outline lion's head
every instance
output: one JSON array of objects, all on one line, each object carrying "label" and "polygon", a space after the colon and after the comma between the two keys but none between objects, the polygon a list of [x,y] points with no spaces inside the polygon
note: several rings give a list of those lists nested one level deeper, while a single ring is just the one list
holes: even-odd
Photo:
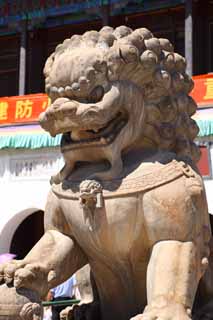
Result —
[{"label": "lion's head", "polygon": [[129,27],[122,26],[117,28],[105,27],[98,31],[89,31],[82,35],[75,35],[58,45],[55,51],[47,60],[44,71],[46,83],[46,91],[52,100],[52,104],[40,118],[41,126],[53,135],[63,133],[61,148],[65,156],[65,160],[70,163],[70,171],[76,161],[98,161],[106,158],[111,164],[111,176],[118,174],[122,167],[121,153],[133,146],[144,148],[160,149],[173,151],[179,156],[186,156],[196,162],[199,158],[199,151],[193,141],[199,130],[195,122],[191,117],[196,112],[196,104],[189,94],[193,87],[193,82],[186,72],[186,63],[183,57],[174,52],[172,44],[168,40],[155,38],[151,32],[144,27],[133,31]]}]

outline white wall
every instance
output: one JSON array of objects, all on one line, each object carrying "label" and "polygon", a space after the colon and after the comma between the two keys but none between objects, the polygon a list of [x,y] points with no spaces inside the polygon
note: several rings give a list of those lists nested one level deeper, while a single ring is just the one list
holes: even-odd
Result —
[{"label": "white wall", "polygon": [[25,218],[37,210],[44,210],[47,196],[50,187],[49,180],[51,175],[57,173],[59,169],[63,166],[63,160],[58,149],[54,149],[44,150],[40,149],[35,151],[31,150],[3,151],[0,151],[0,193],[1,197],[0,206],[0,253],[8,252],[13,235],[16,229]]},{"label": "white wall", "polygon": [[[213,179],[204,179],[205,186],[206,190],[208,205],[209,212],[213,215]],[[213,170],[213,146],[211,146],[210,149],[210,153],[211,167],[212,169]],[[212,173],[213,173],[213,171],[212,170]]]}]

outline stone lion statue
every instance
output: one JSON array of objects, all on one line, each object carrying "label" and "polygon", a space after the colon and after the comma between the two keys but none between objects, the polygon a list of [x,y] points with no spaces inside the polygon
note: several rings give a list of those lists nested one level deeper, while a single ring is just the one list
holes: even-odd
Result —
[{"label": "stone lion statue", "polygon": [[[16,286],[29,288],[44,296],[49,289],[61,283],[86,264],[90,264],[94,294],[94,302],[65,310],[62,315],[63,319],[78,319],[127,320],[133,317],[138,320],[189,320],[197,316],[204,304],[210,303],[211,294],[209,262],[211,232],[203,183],[195,163],[200,158],[199,149],[193,141],[199,129],[191,116],[196,112],[196,104],[189,94],[194,84],[186,72],[186,60],[174,51],[172,44],[167,39],[157,39],[146,27],[132,31],[129,27],[122,26],[117,28],[105,27],[98,32],[92,31],[66,39],[47,60],[44,71],[47,92],[53,102],[40,117],[41,126],[53,136],[62,132],[61,148],[65,162],[64,168],[51,179],[52,185],[47,202],[45,214],[45,234],[24,260],[2,265],[0,272],[1,279]],[[206,316],[202,310],[202,320]]]}]

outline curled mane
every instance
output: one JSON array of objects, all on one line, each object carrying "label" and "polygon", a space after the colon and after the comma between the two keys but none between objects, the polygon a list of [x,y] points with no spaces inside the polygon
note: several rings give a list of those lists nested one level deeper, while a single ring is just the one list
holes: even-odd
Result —
[{"label": "curled mane", "polygon": [[[187,157],[196,162],[200,157],[199,149],[193,141],[199,131],[197,124],[191,117],[196,111],[197,106],[195,101],[188,95],[193,88],[193,81],[186,73],[186,61],[182,56],[174,52],[172,44],[166,39],[154,37],[148,29],[144,28],[133,30],[125,26],[122,26],[115,29],[106,26],[99,31],[89,31],[81,35],[74,35],[70,39],[66,39],[63,43],[57,46],[55,51],[48,59],[45,66],[44,73],[46,77],[46,90],[52,100],[56,99],[60,94],[60,88],[54,88],[55,92],[50,91],[49,75],[55,58],[67,51],[70,55],[75,54],[76,50],[82,49],[82,55],[89,48],[99,48],[100,56],[96,61],[92,69],[88,70],[88,79],[92,73],[97,75],[101,72],[107,74],[109,81],[130,81],[136,84],[143,92],[145,99],[146,117],[145,126],[142,130],[142,134],[139,144],[145,147],[150,147],[158,149],[171,150],[181,157]],[[75,90],[74,86],[68,90]]]}]

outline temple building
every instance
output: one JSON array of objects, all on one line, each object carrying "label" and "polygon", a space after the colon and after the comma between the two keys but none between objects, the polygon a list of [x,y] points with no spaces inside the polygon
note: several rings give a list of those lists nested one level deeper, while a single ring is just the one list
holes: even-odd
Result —
[{"label": "temple building", "polygon": [[87,0],[17,0],[0,0],[0,160],[0,190],[1,194],[0,215],[0,253],[13,252],[20,259],[26,254],[43,233],[43,226],[42,222],[46,199],[50,187],[49,180],[51,175],[56,173],[63,165],[63,160],[59,150],[60,140],[60,135],[53,139],[39,127],[37,120],[39,113],[45,110],[49,103],[48,97],[44,92],[44,78],[42,73],[45,61],[59,43],[75,34],[81,34],[88,30],[99,30],[104,24],[113,26],[126,25],[132,28],[148,27],[157,37],[168,38],[174,45],[175,51],[186,57],[188,62],[188,73],[194,77],[195,85],[192,95],[199,107],[198,111],[194,117],[201,129],[197,139],[202,155],[199,166],[204,178],[207,194],[209,212],[213,215],[213,168],[213,23],[213,0]]}]

